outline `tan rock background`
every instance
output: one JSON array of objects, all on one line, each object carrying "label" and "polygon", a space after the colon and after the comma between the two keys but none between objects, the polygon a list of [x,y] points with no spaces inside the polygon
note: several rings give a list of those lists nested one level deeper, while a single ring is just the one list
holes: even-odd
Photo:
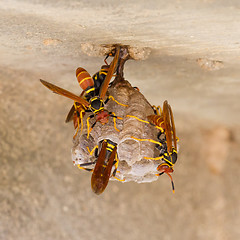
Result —
[{"label": "tan rock background", "polygon": [[[165,240],[192,239],[240,239],[240,229],[239,146],[240,142],[239,112],[240,94],[240,4],[238,0],[156,1],[96,1],[11,0],[0,2],[0,183],[0,239],[38,240],[43,239],[161,239]],[[79,94],[79,90],[75,77],[75,69],[79,66],[85,67],[93,75],[103,63],[102,57],[87,56],[81,49],[82,44],[93,44],[98,45],[120,43],[138,47],[146,47],[152,49],[149,58],[143,61],[129,61],[126,66],[125,76],[134,86],[138,86],[142,92],[152,104],[159,105],[167,98],[174,111],[176,124],[180,142],[180,152],[173,176],[177,193],[172,194],[168,176],[161,176],[158,181],[148,184],[110,182],[103,195],[97,196],[92,193],[90,187],[90,174],[79,170],[72,164],[70,152],[72,146],[73,126],[63,123],[72,102],[52,94],[41,85],[38,79],[42,78]]]}]

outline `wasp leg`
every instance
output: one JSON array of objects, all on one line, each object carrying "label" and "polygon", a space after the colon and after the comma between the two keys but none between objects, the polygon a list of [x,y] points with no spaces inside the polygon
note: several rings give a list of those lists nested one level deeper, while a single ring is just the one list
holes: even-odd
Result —
[{"label": "wasp leg", "polygon": [[89,138],[89,135],[93,128],[96,124],[98,122],[95,121],[92,125],[88,132],[88,134],[87,138]]},{"label": "wasp leg", "polygon": [[139,93],[140,91],[138,87],[134,87],[134,89],[136,89]]},{"label": "wasp leg", "polygon": [[126,117],[129,117],[137,119],[137,120],[145,123],[149,124],[151,123],[145,120],[143,120],[135,116],[131,115],[126,115]]},{"label": "wasp leg", "polygon": [[132,136],[130,137],[133,139],[139,141],[148,141],[156,144],[162,146],[162,143],[161,143],[157,141],[155,141],[151,139],[142,139],[136,138]]},{"label": "wasp leg", "polygon": [[[89,138],[89,135],[92,129],[91,127],[91,129],[89,128],[90,124],[89,123],[89,119],[93,118],[94,116],[95,115],[90,115],[87,119],[87,126],[88,130],[87,134],[87,138]],[[94,126],[96,123],[95,121],[95,123]]]},{"label": "wasp leg", "polygon": [[117,129],[116,124],[116,119],[118,119],[122,120],[123,118],[116,116],[117,115],[113,112],[109,112],[109,116],[113,117],[114,127],[116,131],[121,132],[119,131],[121,130]]},{"label": "wasp leg", "polygon": [[115,179],[122,182],[126,180],[124,179],[120,179],[116,177],[116,173],[120,171],[117,171],[118,166],[119,162],[119,160],[117,156],[117,154],[116,152],[115,159],[116,159],[114,164],[115,166],[115,168],[112,175]]},{"label": "wasp leg", "polygon": [[158,115],[162,115],[162,110],[160,106],[157,106],[157,108],[154,104],[152,107],[153,109],[155,114]]},{"label": "wasp leg", "polygon": [[87,149],[90,155],[92,155],[94,151],[98,148],[98,145],[97,145],[90,151],[89,147],[87,147]]},{"label": "wasp leg", "polygon": [[104,60],[105,64],[109,66],[109,65],[106,60],[107,60],[108,57],[113,55],[108,54],[105,58]]},{"label": "wasp leg", "polygon": [[114,97],[110,95],[109,97],[108,95],[108,99],[111,99],[119,105],[126,107],[128,107],[128,105],[123,104],[117,101],[117,99],[116,101]]},{"label": "wasp leg", "polygon": [[104,102],[104,104],[108,104],[106,103],[110,100],[109,95]]},{"label": "wasp leg", "polygon": [[84,170],[91,172],[93,171],[93,169],[85,168],[85,166],[87,166],[92,165],[96,163],[96,161],[93,162],[80,164],[77,165],[79,169]]},{"label": "wasp leg", "polygon": [[126,115],[126,117],[129,117],[137,119],[137,120],[151,125],[158,129],[162,132],[163,132],[163,128],[155,125],[155,124],[150,123],[149,121],[143,120],[135,116],[131,115]]},{"label": "wasp leg", "polygon": [[[115,176],[112,176],[117,180],[123,182],[126,180],[124,179],[120,179]],[[120,171],[115,171],[118,172]]]},{"label": "wasp leg", "polygon": [[157,161],[163,159],[163,156],[161,156],[154,158],[149,157],[145,157],[143,158],[149,160],[153,160]]},{"label": "wasp leg", "polygon": [[104,60],[105,64],[109,66],[109,65],[106,60],[107,60],[108,57],[111,56],[113,57],[115,55],[116,51],[114,48],[110,53],[108,53]]},{"label": "wasp leg", "polygon": [[73,137],[74,140],[77,135],[80,127],[80,119],[81,121],[81,132],[82,134],[83,126],[83,121],[82,120],[83,116],[83,112],[85,111],[81,110],[79,114],[79,111],[76,111],[77,115],[77,122],[78,126],[76,132]]}]

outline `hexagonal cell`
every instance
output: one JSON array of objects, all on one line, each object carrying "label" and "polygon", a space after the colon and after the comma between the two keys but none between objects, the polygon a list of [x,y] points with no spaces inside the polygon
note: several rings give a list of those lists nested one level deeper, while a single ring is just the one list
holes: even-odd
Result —
[{"label": "hexagonal cell", "polygon": [[[107,139],[117,143],[117,153],[119,161],[119,165],[117,170],[116,177],[125,180],[125,182],[131,181],[140,182],[149,182],[157,180],[156,172],[158,174],[157,167],[162,161],[146,160],[145,157],[149,157],[154,158],[159,156],[160,150],[156,149],[154,143],[147,141],[139,141],[132,138],[133,137],[140,139],[152,139],[156,141],[159,130],[147,123],[142,122],[137,119],[129,116],[135,116],[138,118],[146,121],[148,115],[155,114],[151,106],[144,96],[137,90],[131,86],[129,82],[125,80],[121,80],[120,82],[113,82],[112,86],[108,88],[108,95],[111,96],[120,103],[129,105],[126,107],[120,105],[113,100],[109,100],[105,107],[109,112],[114,112],[119,117],[124,119],[116,119],[116,127],[119,131],[115,130],[113,118],[110,117],[108,124],[103,125],[98,121],[87,138],[88,132],[86,121],[91,113],[86,113],[82,120],[83,122],[83,131],[79,130],[77,137],[73,141],[74,145],[72,149],[72,157],[74,164],[79,164],[88,163],[94,160],[94,153],[90,156],[89,152],[102,140]],[[93,117],[90,121],[90,126],[96,121]]]}]

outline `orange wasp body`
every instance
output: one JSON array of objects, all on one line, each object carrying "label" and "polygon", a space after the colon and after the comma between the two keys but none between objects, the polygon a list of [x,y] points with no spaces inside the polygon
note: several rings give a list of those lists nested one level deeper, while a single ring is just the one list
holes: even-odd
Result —
[{"label": "orange wasp body", "polygon": [[[96,161],[80,164],[77,166],[81,169],[82,169],[93,172],[92,175],[91,181],[91,185],[93,192],[99,195],[100,194],[104,191],[108,184],[111,173],[116,178],[115,176],[117,171],[118,164],[117,151],[117,144],[112,141],[108,139],[106,139],[102,141],[90,152],[90,156],[95,150],[95,153]],[[88,166],[93,165],[95,164],[94,168],[85,168]],[[114,168],[113,174],[112,169],[115,164],[115,170]],[[98,152],[99,148],[100,150],[99,155]],[[123,180],[117,179],[121,182]]]},{"label": "orange wasp body", "polygon": [[[170,177],[172,184],[173,192],[174,190],[174,186],[172,178],[170,174],[170,173],[174,172],[173,167],[177,160],[177,141],[176,132],[173,115],[172,110],[170,105],[169,105],[167,100],[165,100],[163,105],[163,109],[161,113],[161,115],[156,109],[155,112],[157,114],[148,116],[148,119],[150,123],[157,126],[161,129],[158,138],[161,145],[161,149],[163,149],[163,151],[158,158],[165,162],[161,164],[157,167],[157,169],[160,173],[157,175],[163,175],[161,174],[165,173]],[[161,137],[164,136],[164,138]]]},{"label": "orange wasp body", "polygon": [[[101,86],[105,79],[107,75],[108,71],[110,67],[109,65],[102,65],[101,70],[94,74],[92,78],[91,78],[89,73],[84,69],[79,67],[76,71],[76,76],[81,88],[83,89],[83,91],[80,96],[89,101],[91,97],[98,96]],[[76,102],[75,102],[71,109],[70,110],[65,121],[67,123],[73,120],[74,128],[78,128],[83,116],[84,116],[86,109],[83,105]],[[94,81],[94,85],[93,86],[92,81]]]},{"label": "orange wasp body", "polygon": [[85,96],[83,95],[78,96],[68,91],[46,81],[40,79],[41,83],[55,93],[56,93],[74,100],[74,111],[72,107],[67,117],[66,121],[70,121],[75,110],[75,116],[73,116],[74,124],[75,126],[79,126],[79,124],[85,112],[91,112],[94,114],[88,117],[89,119],[95,116],[97,121],[92,125],[91,130],[98,121],[103,124],[107,123],[109,119],[109,116],[116,118],[115,114],[104,109],[104,104],[110,99],[108,98],[104,103],[104,98],[106,94],[108,87],[110,81],[116,69],[119,57],[119,53],[120,49],[117,48],[114,58],[107,71],[107,74],[104,80],[100,85],[99,89],[100,88],[98,96],[95,96],[94,91],[94,81],[90,75],[86,70],[82,68],[78,68],[76,71],[76,75],[79,83],[84,92]]},{"label": "orange wasp body", "polygon": [[[115,163],[115,159],[117,148],[117,144],[109,140],[103,140],[98,158],[92,174],[91,183],[92,188],[93,192],[97,194],[101,194],[104,191],[108,184],[111,174],[112,168]],[[113,171],[116,172],[116,169]]]}]

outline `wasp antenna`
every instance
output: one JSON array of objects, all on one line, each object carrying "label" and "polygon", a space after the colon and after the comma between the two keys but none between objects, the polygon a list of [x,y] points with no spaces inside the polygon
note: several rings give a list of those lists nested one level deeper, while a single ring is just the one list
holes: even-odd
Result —
[{"label": "wasp antenna", "polygon": [[96,125],[97,121],[95,121],[89,130],[88,135],[89,135],[95,125]]},{"label": "wasp antenna", "polygon": [[92,125],[90,131],[92,130],[95,125],[96,125],[97,121],[95,121]]},{"label": "wasp antenna", "polygon": [[175,189],[174,184],[172,177],[169,173],[166,172],[166,174],[170,177],[172,186],[172,190],[174,194],[175,193]]},{"label": "wasp antenna", "polygon": [[107,54],[104,60],[104,62],[107,63],[105,64],[109,66],[109,65],[106,60],[107,60],[109,56],[114,56],[113,50],[114,51],[113,49],[111,52]]},{"label": "wasp antenna", "polygon": [[107,60],[107,58],[111,55],[108,54],[105,58],[104,60],[105,64],[109,66],[109,65],[106,60]]}]

